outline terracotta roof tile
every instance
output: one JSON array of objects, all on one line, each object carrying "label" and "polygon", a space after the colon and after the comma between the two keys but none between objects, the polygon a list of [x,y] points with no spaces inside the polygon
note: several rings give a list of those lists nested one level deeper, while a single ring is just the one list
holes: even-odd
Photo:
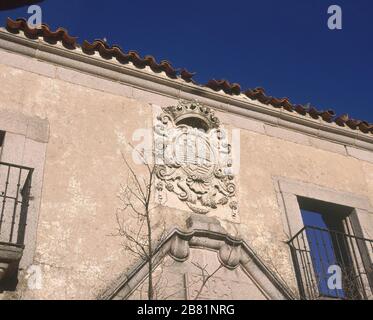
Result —
[{"label": "terracotta roof tile", "polygon": [[[118,62],[125,64],[131,62],[138,68],[144,69],[148,65],[155,73],[164,72],[171,78],[177,78],[180,72],[172,66],[170,62],[163,60],[159,64],[153,56],[148,55],[143,58],[135,51],[130,51],[126,54],[118,45],[110,46],[102,40],[96,40],[92,43],[87,42],[89,41],[84,41],[82,45],[82,50],[87,54],[93,54],[96,52],[98,52],[102,58],[109,59],[116,58]],[[186,70],[183,70],[183,75],[190,78],[194,75]]]},{"label": "terracotta roof tile", "polygon": [[[361,132],[373,134],[373,125],[365,121],[352,119],[347,115],[336,116],[334,110],[319,110],[315,108],[291,103],[288,98],[277,98],[268,96],[263,88],[250,89],[242,92],[240,84],[232,83],[226,80],[218,80],[212,79],[205,85],[200,86],[209,88],[215,91],[222,91],[229,95],[239,95],[243,94],[249,98],[271,106],[275,108],[281,108],[289,112],[295,112],[304,116],[308,115],[315,119],[321,119],[326,122],[331,123],[335,123],[339,126],[361,131]],[[148,66],[154,72],[158,73],[163,72],[169,77],[173,79],[179,78],[189,83],[193,83],[199,85],[193,78],[196,74],[184,69],[175,69],[170,62],[165,60],[158,63],[154,57],[149,55],[142,57],[135,51],[124,52],[118,45],[109,46],[104,40],[96,40],[93,42],[83,41],[81,48],[85,54],[92,55],[98,52],[101,57],[109,60],[114,58],[120,63],[125,64],[132,62],[135,67],[143,69]],[[61,41],[64,46],[69,49],[74,49],[81,46],[77,43],[77,38],[70,36],[65,29],[59,28],[55,31],[51,31],[48,25],[44,24],[39,28],[34,29],[29,27],[25,19],[21,19],[13,20],[8,18],[6,27],[9,32],[16,33],[23,31],[26,37],[33,39],[41,37],[47,42],[54,44]]]},{"label": "terracotta roof tile", "polygon": [[8,10],[13,9],[24,6],[39,3],[45,1],[43,0],[1,0],[0,5],[0,10]]},{"label": "terracotta roof tile", "polygon": [[215,91],[218,91],[223,90],[226,94],[233,95],[240,95],[241,93],[241,87],[239,84],[235,83],[232,84],[226,80],[217,80],[213,79],[209,81],[205,86]]},{"label": "terracotta roof tile", "polygon": [[197,73],[192,73],[185,69],[182,69],[180,72],[180,74],[181,78],[187,82],[194,82],[194,80],[192,79],[196,74]]},{"label": "terracotta roof tile", "polygon": [[299,114],[304,116],[307,115],[307,108],[306,108],[302,105],[298,105],[300,104],[293,106],[293,109]]},{"label": "terracotta roof tile", "polygon": [[77,37],[71,37],[68,33],[66,29],[60,28],[53,32],[50,29],[48,25],[42,24],[40,28],[30,28],[27,23],[25,19],[21,19],[13,20],[8,17],[6,27],[9,32],[15,33],[19,33],[19,31],[23,31],[26,37],[33,39],[37,39],[38,37],[42,37],[47,42],[52,43],[56,43],[60,40],[64,46],[70,49],[75,49],[77,46]]}]

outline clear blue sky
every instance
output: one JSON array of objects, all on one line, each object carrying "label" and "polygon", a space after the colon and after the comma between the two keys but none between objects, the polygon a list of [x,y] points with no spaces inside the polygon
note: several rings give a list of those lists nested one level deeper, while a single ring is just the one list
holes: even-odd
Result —
[{"label": "clear blue sky", "polygon": [[[268,94],[278,97],[288,97],[295,103],[311,103],[321,109],[335,109],[339,114],[348,113],[353,117],[373,122],[372,88],[373,84],[373,0],[298,0],[222,1],[200,0],[176,1],[162,0],[156,1],[80,0],[68,1],[46,0],[41,5],[43,9],[43,22],[54,28],[60,26],[67,28],[72,35],[78,36],[80,41],[106,37],[110,44],[118,44],[125,50],[137,50],[141,55],[152,54],[159,60],[168,59],[177,67],[184,67],[197,73],[196,80],[205,83],[211,78],[222,79],[240,83],[244,89],[260,86],[265,88]],[[343,8],[343,31],[330,31],[327,27],[327,8],[334,3]],[[17,10],[0,13],[0,18],[3,26],[8,15],[14,18],[27,16],[26,7]]]}]

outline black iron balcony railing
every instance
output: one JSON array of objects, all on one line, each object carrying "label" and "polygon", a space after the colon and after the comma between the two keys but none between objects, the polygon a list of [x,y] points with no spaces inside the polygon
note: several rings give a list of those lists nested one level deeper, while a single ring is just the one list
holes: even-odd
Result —
[{"label": "black iron balcony railing", "polygon": [[288,242],[290,247],[300,294],[300,298],[305,300],[324,299],[343,299],[348,300],[369,299],[373,299],[373,241],[345,233],[312,227],[305,227]]},{"label": "black iron balcony railing", "polygon": [[21,166],[0,162],[0,243],[22,246],[24,245],[25,233],[26,229],[28,208],[30,199],[30,192],[33,169]]}]

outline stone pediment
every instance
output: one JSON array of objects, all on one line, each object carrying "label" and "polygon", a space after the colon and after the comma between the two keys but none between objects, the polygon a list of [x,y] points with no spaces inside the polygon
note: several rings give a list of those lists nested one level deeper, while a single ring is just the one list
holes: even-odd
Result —
[{"label": "stone pediment", "polygon": [[[172,230],[167,237],[157,248],[153,259],[154,265],[153,280],[156,284],[155,289],[156,298],[164,300],[170,299],[189,300],[199,299],[228,300],[278,300],[293,299],[292,294],[277,276],[267,268],[263,262],[253,251],[245,241],[229,236],[216,219],[198,216],[187,220],[188,230],[184,231],[177,229]],[[147,299],[147,290],[148,266],[147,262],[141,262],[133,268],[130,272],[123,275],[112,284],[98,299],[110,300]],[[213,275],[204,286],[203,280],[209,275]]]}]

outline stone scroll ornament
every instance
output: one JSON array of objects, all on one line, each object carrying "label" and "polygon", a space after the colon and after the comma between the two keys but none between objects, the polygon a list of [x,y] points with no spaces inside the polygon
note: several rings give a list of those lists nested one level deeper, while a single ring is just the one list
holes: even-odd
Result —
[{"label": "stone scroll ornament", "polygon": [[196,102],[180,101],[178,105],[164,108],[162,114],[158,116],[155,128],[155,150],[157,185],[157,191],[159,195],[169,192],[177,195],[178,199],[183,202],[195,213],[204,215],[221,206],[229,208],[234,219],[238,213],[238,204],[236,196],[236,186],[232,168],[231,149],[226,132],[221,128],[220,121],[215,115],[213,110]]}]

